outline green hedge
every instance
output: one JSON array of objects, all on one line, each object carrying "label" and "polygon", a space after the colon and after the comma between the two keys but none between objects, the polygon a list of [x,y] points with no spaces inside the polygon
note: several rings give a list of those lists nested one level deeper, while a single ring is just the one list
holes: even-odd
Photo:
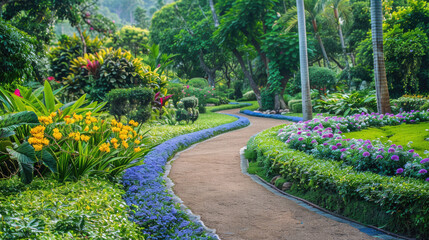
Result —
[{"label": "green hedge", "polygon": [[293,99],[288,102],[288,106],[291,111],[295,113],[302,113],[302,100],[298,99]]},{"label": "green hedge", "polygon": [[259,163],[270,176],[280,175],[294,185],[289,192],[311,201],[329,210],[354,219],[363,223],[373,225],[393,232],[423,239],[429,239],[429,204],[429,184],[419,180],[406,180],[401,177],[388,177],[368,172],[355,172],[352,167],[343,166],[341,162],[318,159],[305,153],[286,148],[283,142],[277,139],[277,131],[284,126],[279,126],[265,131],[251,139],[248,143],[246,155]]}]

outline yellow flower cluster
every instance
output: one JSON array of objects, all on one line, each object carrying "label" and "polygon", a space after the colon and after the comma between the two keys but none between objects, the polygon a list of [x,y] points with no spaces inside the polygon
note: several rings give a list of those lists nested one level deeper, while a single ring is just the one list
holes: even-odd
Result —
[{"label": "yellow flower cluster", "polygon": [[110,152],[110,143],[104,143],[100,146],[99,150],[102,152]]},{"label": "yellow flower cluster", "polygon": [[141,148],[139,147],[135,148],[134,147],[134,152],[136,152],[136,153],[141,151]]},{"label": "yellow flower cluster", "polygon": [[53,136],[56,140],[60,140],[62,138],[62,134],[60,133],[58,128],[54,128],[53,130],[54,134],[53,132]]},{"label": "yellow flower cluster", "polygon": [[114,145],[112,146],[116,149],[121,145],[118,144],[118,140],[116,138],[113,138],[109,141]]},{"label": "yellow flower cluster", "polygon": [[81,140],[87,142],[88,142],[90,138],[91,137],[83,134],[78,133],[80,132],[73,132],[69,134],[68,137],[74,139],[75,141],[79,141]]},{"label": "yellow flower cluster", "polygon": [[85,123],[88,125],[92,123],[94,123],[98,121],[97,118],[91,116],[92,113],[91,112],[87,112],[86,115],[85,119]]},{"label": "yellow flower cluster", "polygon": [[42,116],[38,117],[39,122],[40,122],[46,125],[53,123],[53,120],[51,116]]},{"label": "yellow flower cluster", "polygon": [[133,120],[131,120],[130,119],[129,124],[135,127],[136,127],[140,124],[139,123]]},{"label": "yellow flower cluster", "polygon": [[49,140],[44,137],[44,132],[46,128],[44,126],[40,126],[40,125],[31,129],[30,132],[32,136],[28,139],[28,142],[34,147],[35,151],[41,151],[43,148],[43,146],[49,145]]}]

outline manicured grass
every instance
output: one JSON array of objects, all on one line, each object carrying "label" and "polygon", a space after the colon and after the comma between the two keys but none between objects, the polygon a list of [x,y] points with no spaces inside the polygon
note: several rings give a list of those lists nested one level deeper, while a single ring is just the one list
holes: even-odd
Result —
[{"label": "manicured grass", "polygon": [[248,107],[248,103],[240,102],[242,103],[236,104],[226,104],[217,106],[213,106],[207,107],[207,111],[211,112],[215,112],[224,110],[240,108],[244,107]]},{"label": "manicured grass", "polygon": [[253,105],[249,106],[246,107],[240,109],[242,110],[248,110],[253,111],[259,108],[258,102],[256,101],[247,101],[244,103],[249,103]]},{"label": "manicured grass", "polygon": [[210,112],[205,113],[200,115],[197,121],[192,124],[185,124],[172,126],[170,125],[155,125],[145,124],[143,128],[145,130],[149,130],[149,134],[152,145],[157,145],[167,140],[177,136],[193,132],[218,126],[224,124],[233,122],[237,120],[237,118],[231,116]]},{"label": "manicured grass", "polygon": [[348,138],[352,138],[368,140],[374,140],[378,139],[384,142],[388,142],[389,140],[394,144],[398,145],[407,146],[410,141],[412,142],[409,146],[422,156],[425,156],[424,151],[429,149],[429,141],[425,141],[426,138],[429,138],[429,122],[423,122],[425,123],[413,124],[403,124],[396,126],[389,126],[377,128],[371,128],[360,131],[347,133],[343,134]]}]

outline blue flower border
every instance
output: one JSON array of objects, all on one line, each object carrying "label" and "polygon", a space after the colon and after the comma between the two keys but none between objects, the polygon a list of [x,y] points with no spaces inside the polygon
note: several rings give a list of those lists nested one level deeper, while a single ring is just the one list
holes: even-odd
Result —
[{"label": "blue flower border", "polygon": [[137,166],[126,170],[123,177],[123,182],[126,192],[124,196],[124,200],[130,208],[130,219],[142,227],[142,231],[150,239],[217,239],[213,233],[206,232],[200,223],[190,221],[188,216],[174,201],[172,196],[168,193],[167,188],[163,179],[164,168],[168,160],[177,152],[188,147],[193,144],[222,133],[247,126],[251,123],[247,118],[230,114],[225,114],[239,119],[234,122],[222,125],[217,127],[179,136],[171,139],[155,147],[145,156],[143,165]]},{"label": "blue flower border", "polygon": [[239,112],[250,116],[258,117],[262,117],[269,118],[286,120],[296,122],[303,121],[303,118],[301,117],[290,116],[286,116],[279,114],[268,114],[258,113],[248,110],[243,110]]}]

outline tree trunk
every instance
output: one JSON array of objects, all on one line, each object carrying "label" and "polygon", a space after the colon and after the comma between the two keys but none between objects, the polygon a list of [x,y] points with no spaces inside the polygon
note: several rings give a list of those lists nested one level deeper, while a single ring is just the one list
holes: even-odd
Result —
[{"label": "tree trunk", "polygon": [[346,65],[345,68],[347,71],[348,81],[348,85],[350,89],[351,80],[351,77],[349,69],[350,68],[345,43],[341,25],[339,18],[338,9],[336,8],[334,8],[334,13],[338,26],[338,31],[340,39],[342,50],[345,60]]},{"label": "tree trunk", "polygon": [[326,65],[329,69],[330,68],[330,64],[329,59],[326,52],[323,42],[318,31],[317,23],[315,19],[312,20],[313,29],[317,39],[323,55],[325,62],[325,67]]},{"label": "tree trunk", "polygon": [[219,26],[219,22],[216,12],[214,5],[214,4],[213,0],[209,0],[210,8],[212,13],[213,21],[214,19],[214,24],[215,28],[218,28]]},{"label": "tree trunk", "polygon": [[218,69],[214,68],[209,68],[205,62],[204,58],[204,54],[203,54],[202,50],[200,50],[199,57],[200,64],[201,68],[205,71],[208,77],[208,82],[211,87],[215,87],[216,70]]},{"label": "tree trunk", "polygon": [[80,36],[82,44],[83,50],[83,54],[84,56],[87,52],[87,45],[84,37],[80,27],[81,26],[77,25],[76,28]]},{"label": "tree trunk", "polygon": [[305,19],[304,4],[303,0],[296,0],[297,5],[298,23],[299,36],[300,56],[300,64],[301,80],[302,100],[303,120],[312,120],[312,108],[310,92],[309,74],[308,67],[308,60],[306,32]]},{"label": "tree trunk", "polygon": [[377,107],[378,113],[383,114],[390,113],[391,111],[390,100],[385,69],[384,55],[383,42],[383,36],[382,21],[383,17],[382,12],[382,4],[381,0],[371,0],[371,22],[372,40],[374,56],[374,74],[376,90],[377,103]]},{"label": "tree trunk", "polygon": [[238,61],[241,67],[243,72],[248,79],[249,80],[249,84],[256,96],[258,104],[260,108],[262,107],[261,98],[260,92],[258,87],[255,82],[252,75],[248,70],[245,65],[244,61],[241,55],[238,51],[237,49],[232,49],[232,53],[234,54]]}]

